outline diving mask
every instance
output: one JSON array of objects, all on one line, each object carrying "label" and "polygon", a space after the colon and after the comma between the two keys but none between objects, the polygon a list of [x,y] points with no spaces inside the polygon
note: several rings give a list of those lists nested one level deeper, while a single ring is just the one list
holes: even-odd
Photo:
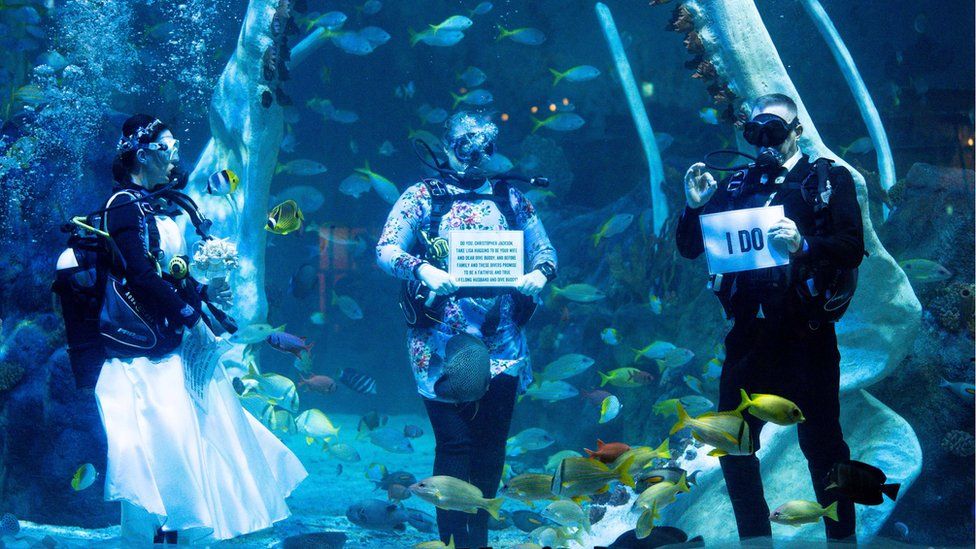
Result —
[{"label": "diving mask", "polygon": [[743,125],[743,138],[752,146],[769,148],[776,147],[785,142],[790,133],[799,126],[799,121],[797,116],[789,123],[781,117],[771,113],[761,113]]},{"label": "diving mask", "polygon": [[173,139],[165,142],[152,142],[145,145],[144,148],[150,150],[163,152],[166,160],[170,163],[174,163],[178,158],[179,147],[180,143],[179,140]]},{"label": "diving mask", "polygon": [[457,159],[462,162],[469,165],[476,165],[484,158],[489,157],[494,153],[494,141],[488,133],[478,133],[472,132],[464,134],[456,139],[452,143],[452,151]]}]

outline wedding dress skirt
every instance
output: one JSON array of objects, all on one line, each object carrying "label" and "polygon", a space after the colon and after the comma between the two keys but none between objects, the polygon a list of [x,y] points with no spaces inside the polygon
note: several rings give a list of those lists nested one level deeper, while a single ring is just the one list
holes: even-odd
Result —
[{"label": "wedding dress skirt", "polygon": [[142,508],[164,531],[178,531],[182,541],[223,540],[266,528],[290,515],[285,499],[308,474],[297,457],[262,424],[243,408],[223,367],[219,365],[204,392],[205,412],[191,397],[185,386],[182,360],[179,352],[155,361],[144,358],[105,361],[95,391],[108,442],[107,470],[105,474],[105,499],[121,500],[131,515],[133,508]]}]

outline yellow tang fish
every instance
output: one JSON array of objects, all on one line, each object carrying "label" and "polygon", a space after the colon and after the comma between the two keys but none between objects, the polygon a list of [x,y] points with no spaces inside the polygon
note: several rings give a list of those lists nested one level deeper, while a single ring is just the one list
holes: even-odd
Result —
[{"label": "yellow tang fish", "polygon": [[265,229],[266,230],[275,234],[286,235],[299,229],[304,219],[303,214],[297,203],[293,200],[286,200],[274,208],[270,213]]}]

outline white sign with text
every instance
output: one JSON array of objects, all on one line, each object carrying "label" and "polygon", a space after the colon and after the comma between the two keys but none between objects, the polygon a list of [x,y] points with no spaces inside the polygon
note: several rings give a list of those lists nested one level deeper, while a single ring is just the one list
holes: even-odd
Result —
[{"label": "white sign with text", "polygon": [[789,264],[789,255],[784,246],[771,246],[768,240],[768,232],[771,226],[784,217],[783,205],[774,206],[729,211],[700,216],[705,251],[710,274],[738,272],[785,265]]},{"label": "white sign with text", "polygon": [[497,287],[514,286],[515,282],[524,274],[524,239],[522,231],[476,231],[464,230],[448,232],[450,250],[448,267],[450,274],[456,278],[459,287]]}]

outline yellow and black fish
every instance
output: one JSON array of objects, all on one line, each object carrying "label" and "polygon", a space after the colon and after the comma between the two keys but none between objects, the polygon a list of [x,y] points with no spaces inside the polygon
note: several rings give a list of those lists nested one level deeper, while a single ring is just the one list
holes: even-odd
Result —
[{"label": "yellow and black fish", "polygon": [[293,200],[287,200],[276,206],[270,213],[265,229],[270,232],[281,235],[286,235],[299,229],[304,219],[303,214],[297,203]]},{"label": "yellow and black fish", "polygon": [[236,173],[229,169],[225,169],[214,173],[208,179],[207,188],[207,192],[212,195],[222,196],[235,193],[239,185],[240,180]]}]

